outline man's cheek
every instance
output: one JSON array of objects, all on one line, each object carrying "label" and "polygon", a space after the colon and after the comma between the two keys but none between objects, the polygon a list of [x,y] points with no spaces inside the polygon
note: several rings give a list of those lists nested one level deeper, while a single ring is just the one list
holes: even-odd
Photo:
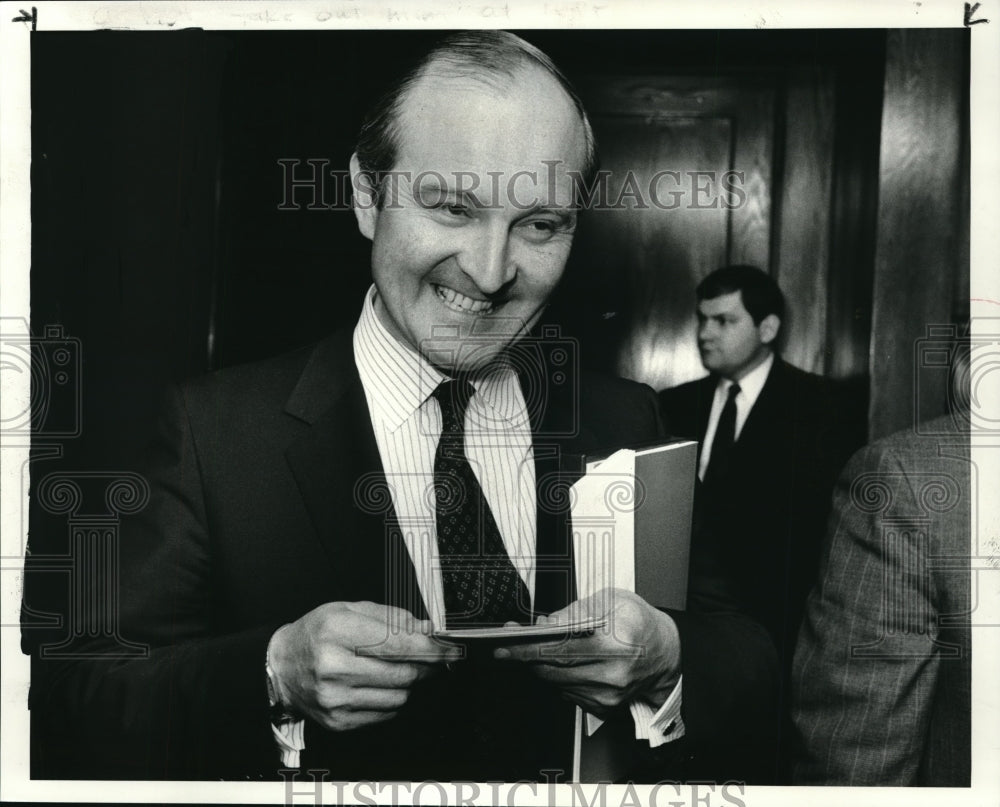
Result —
[{"label": "man's cheek", "polygon": [[565,270],[567,260],[569,256],[569,244],[555,244],[538,247],[528,256],[524,259],[521,265],[526,276],[530,277],[532,286],[538,290],[552,289],[558,284]]}]

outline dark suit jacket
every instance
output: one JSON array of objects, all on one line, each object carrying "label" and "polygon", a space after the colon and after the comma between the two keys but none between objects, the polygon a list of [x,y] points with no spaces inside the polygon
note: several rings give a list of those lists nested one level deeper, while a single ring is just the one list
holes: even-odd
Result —
[{"label": "dark suit jacket", "polygon": [[[700,488],[704,515],[712,522],[726,548],[726,558],[751,611],[768,629],[788,666],[806,595],[815,579],[819,550],[835,477],[858,443],[847,434],[832,387],[825,379],[796,368],[777,358],[735,444],[729,477],[716,491]],[[660,392],[661,413],[669,433],[703,441],[717,382],[716,375]]]},{"label": "dark suit jacket", "polygon": [[971,669],[970,516],[972,496],[968,437],[956,429],[951,418],[943,418],[873,443],[853,457],[838,483],[819,585],[810,597],[795,658],[793,681],[793,717],[796,729],[794,783],[837,785],[928,785],[968,787],[970,783],[970,673]]},{"label": "dark suit jacket", "polygon": [[[122,525],[121,634],[152,646],[148,659],[94,659],[60,665],[50,697],[38,704],[57,725],[66,745],[62,776],[142,778],[277,778],[278,761],[268,719],[263,660],[272,631],[324,602],[370,600],[398,605],[423,615],[411,562],[398,534],[348,330],[292,355],[214,374],[183,386],[171,400],[151,456],[151,502],[141,515]],[[470,662],[419,687],[397,720],[368,729],[334,734],[307,723],[303,767],[328,768],[332,779],[539,779],[541,767],[564,767],[567,704],[540,684],[505,667],[501,676],[491,664]],[[637,776],[698,775],[703,750],[739,749],[770,707],[775,671],[774,651],[761,628],[734,610],[734,601],[706,543],[693,557],[689,611],[673,615],[681,632],[687,738],[655,753],[636,743]],[[616,379],[590,377],[547,385],[543,394],[528,394],[539,488],[536,609],[554,611],[572,597],[566,519],[550,489],[562,454],[645,441],[660,433],[654,397],[648,389]],[[537,346],[527,345],[522,369],[545,371]],[[99,654],[101,641],[83,647]]]}]

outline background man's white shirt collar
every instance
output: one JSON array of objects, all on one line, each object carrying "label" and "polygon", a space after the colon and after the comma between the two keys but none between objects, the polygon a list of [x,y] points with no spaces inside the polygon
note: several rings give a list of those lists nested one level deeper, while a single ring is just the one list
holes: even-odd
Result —
[{"label": "background man's white shirt collar", "polygon": [[[768,357],[739,381],[740,391],[736,398],[736,419],[735,436],[738,441],[748,417],[763,389],[775,360],[774,354],[770,353]],[[712,445],[722,411],[728,396],[729,387],[734,383],[728,379],[720,378],[717,384],[703,441],[698,473],[699,479],[703,480],[709,463]]]}]

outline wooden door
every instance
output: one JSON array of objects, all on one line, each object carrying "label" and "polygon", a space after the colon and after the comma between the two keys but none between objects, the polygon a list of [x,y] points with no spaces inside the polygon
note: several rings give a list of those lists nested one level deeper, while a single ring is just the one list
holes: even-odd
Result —
[{"label": "wooden door", "polygon": [[573,270],[588,273],[608,290],[597,298],[617,306],[598,313],[603,318],[621,318],[613,370],[659,389],[704,375],[695,346],[693,308],[694,288],[704,275],[726,262],[744,262],[769,267],[774,108],[774,87],[755,79],[660,77],[609,78],[587,83],[582,90],[601,149],[601,168],[608,173],[604,204],[586,213],[588,220],[581,228]]}]

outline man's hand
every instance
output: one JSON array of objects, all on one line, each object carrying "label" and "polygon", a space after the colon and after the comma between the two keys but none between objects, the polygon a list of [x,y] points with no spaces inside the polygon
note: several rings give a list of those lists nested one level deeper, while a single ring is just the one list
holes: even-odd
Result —
[{"label": "man's hand", "polygon": [[279,700],[294,713],[311,718],[329,730],[344,731],[390,720],[406,702],[413,686],[434,671],[435,667],[459,659],[462,650],[437,643],[430,638],[431,622],[417,620],[406,610],[368,602],[332,602],[318,607],[295,622],[282,627],[274,635],[269,646],[269,662],[276,679]]},{"label": "man's hand", "polygon": [[577,601],[547,617],[540,617],[537,624],[553,624],[607,614],[607,624],[590,635],[554,642],[544,642],[497,648],[495,658],[519,660],[531,664],[540,677],[561,688],[568,698],[598,717],[604,717],[620,705],[640,698],[656,710],[665,703],[680,675],[680,641],[676,626],[670,617],[654,608],[636,594],[620,589],[606,589],[583,600]]}]

